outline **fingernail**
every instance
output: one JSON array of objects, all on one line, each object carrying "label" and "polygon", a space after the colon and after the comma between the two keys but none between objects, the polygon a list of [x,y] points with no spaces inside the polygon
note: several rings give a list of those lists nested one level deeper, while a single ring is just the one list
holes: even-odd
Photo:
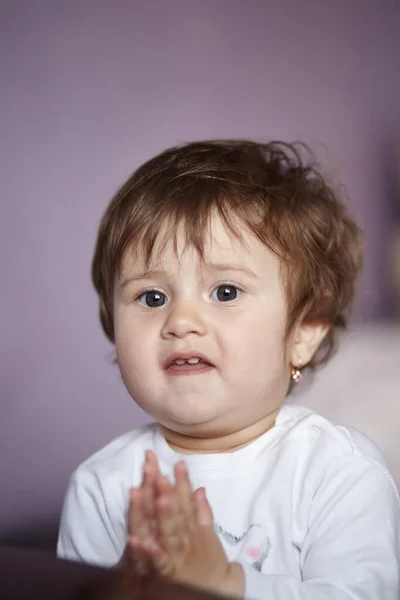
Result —
[{"label": "fingernail", "polygon": [[204,487],[200,487],[195,490],[195,500],[200,503],[204,500],[205,496],[205,489]]}]

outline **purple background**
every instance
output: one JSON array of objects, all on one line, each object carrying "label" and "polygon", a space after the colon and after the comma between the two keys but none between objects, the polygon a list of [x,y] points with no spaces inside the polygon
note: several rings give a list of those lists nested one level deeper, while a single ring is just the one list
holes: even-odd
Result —
[{"label": "purple background", "polygon": [[177,0],[140,2],[133,0],[2,0],[0,4],[1,120],[1,315],[0,534],[4,540],[44,545],[52,541],[69,475],[77,464],[116,435],[147,420],[126,393],[111,362],[112,350],[103,336],[97,318],[97,301],[90,282],[89,268],[99,218],[114,191],[138,164],[171,144],[199,138],[234,137],[301,139],[312,145],[333,176],[339,176],[348,188],[352,208],[367,234],[367,256],[357,314],[359,319],[379,318],[386,311],[388,287],[386,251],[390,232],[389,193],[385,172],[391,149],[400,128],[399,5],[395,0],[282,0],[277,1],[231,0]]}]

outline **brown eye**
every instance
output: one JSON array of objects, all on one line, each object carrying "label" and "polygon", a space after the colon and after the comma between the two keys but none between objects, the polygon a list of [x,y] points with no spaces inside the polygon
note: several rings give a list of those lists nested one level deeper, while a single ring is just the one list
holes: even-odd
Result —
[{"label": "brown eye", "polygon": [[166,295],[161,292],[157,290],[148,290],[139,296],[139,301],[143,304],[148,307],[154,308],[162,306],[166,303]]},{"label": "brown eye", "polygon": [[217,287],[213,292],[212,297],[220,302],[227,302],[235,300],[239,294],[240,290],[236,286],[224,284]]}]

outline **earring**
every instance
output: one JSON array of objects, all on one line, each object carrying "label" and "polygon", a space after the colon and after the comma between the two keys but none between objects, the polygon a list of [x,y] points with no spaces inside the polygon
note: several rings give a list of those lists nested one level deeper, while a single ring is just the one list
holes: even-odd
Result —
[{"label": "earring", "polygon": [[297,367],[292,366],[291,371],[291,377],[294,382],[297,383],[301,380],[302,376],[301,369],[302,362],[303,361],[299,360],[299,366]]}]

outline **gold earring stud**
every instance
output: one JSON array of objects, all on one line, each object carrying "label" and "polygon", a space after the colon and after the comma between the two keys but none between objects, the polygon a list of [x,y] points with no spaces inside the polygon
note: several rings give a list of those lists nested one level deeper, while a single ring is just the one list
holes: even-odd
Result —
[{"label": "gold earring stud", "polygon": [[291,372],[291,377],[294,382],[297,383],[301,380],[302,376],[301,369],[302,362],[303,361],[299,360],[299,364],[297,367],[293,366],[292,365]]}]

